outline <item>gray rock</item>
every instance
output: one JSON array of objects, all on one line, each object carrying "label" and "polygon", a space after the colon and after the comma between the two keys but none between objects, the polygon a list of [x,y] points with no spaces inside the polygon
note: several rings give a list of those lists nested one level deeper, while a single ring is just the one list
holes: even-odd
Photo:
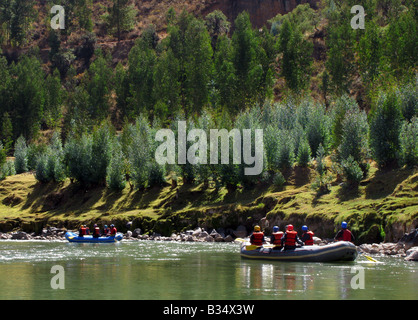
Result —
[{"label": "gray rock", "polygon": [[406,251],[407,256],[405,258],[406,261],[418,261],[418,247],[414,247]]},{"label": "gray rock", "polygon": [[245,226],[241,225],[237,227],[237,229],[232,233],[236,236],[235,237],[239,238],[243,238],[247,237],[248,234]]},{"label": "gray rock", "polygon": [[132,233],[132,237],[137,237],[141,235],[142,234],[142,230],[140,228],[136,228]]},{"label": "gray rock", "polygon": [[412,247],[417,246],[418,246],[418,228],[415,228],[417,229],[411,231],[410,233],[406,234],[400,239],[398,243],[404,244],[406,250],[407,250]]},{"label": "gray rock", "polygon": [[20,231],[19,231],[12,233],[11,238],[11,239],[18,240],[29,240],[30,238],[30,237],[26,232]]}]

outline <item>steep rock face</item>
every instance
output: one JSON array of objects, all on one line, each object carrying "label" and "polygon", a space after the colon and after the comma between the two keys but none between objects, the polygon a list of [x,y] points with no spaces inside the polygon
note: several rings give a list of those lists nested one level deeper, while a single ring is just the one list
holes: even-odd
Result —
[{"label": "steep rock face", "polygon": [[251,23],[256,27],[262,27],[270,19],[274,17],[278,14],[285,14],[293,10],[299,4],[309,3],[315,9],[319,0],[213,0],[210,6],[205,9],[203,13],[205,15],[215,10],[221,10],[227,17],[229,21],[233,22],[241,11],[247,11],[250,15]]}]

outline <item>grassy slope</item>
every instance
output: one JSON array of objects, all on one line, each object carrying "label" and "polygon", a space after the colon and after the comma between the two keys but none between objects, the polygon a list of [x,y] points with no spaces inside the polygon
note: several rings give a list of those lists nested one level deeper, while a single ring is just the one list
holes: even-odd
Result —
[{"label": "grassy slope", "polygon": [[229,191],[224,188],[218,189],[196,185],[189,186],[179,183],[178,187],[167,186],[141,191],[132,190],[128,187],[118,194],[102,187],[86,190],[68,180],[61,184],[51,184],[44,185],[37,183],[33,175],[29,173],[12,176],[0,183],[0,230],[8,231],[18,227],[28,231],[38,231],[46,225],[53,225],[73,228],[82,223],[105,223],[114,222],[123,230],[126,221],[133,221],[133,225],[149,232],[157,232],[168,235],[172,232],[198,226],[209,228],[217,227],[236,228],[240,223],[250,227],[266,216],[271,226],[276,224],[283,228],[285,224],[292,223],[298,227],[306,223],[319,237],[332,237],[338,224],[343,220],[347,221],[361,242],[379,241],[385,232],[387,241],[396,240],[412,227],[416,227],[418,220],[418,171],[414,169],[400,169],[381,173],[373,166],[368,178],[363,181],[357,190],[346,190],[335,180],[330,193],[319,197],[310,188],[310,181],[315,173],[311,168],[296,168],[287,174],[287,183],[282,190],[276,190],[270,185],[261,185],[251,190],[239,189],[235,191]]}]

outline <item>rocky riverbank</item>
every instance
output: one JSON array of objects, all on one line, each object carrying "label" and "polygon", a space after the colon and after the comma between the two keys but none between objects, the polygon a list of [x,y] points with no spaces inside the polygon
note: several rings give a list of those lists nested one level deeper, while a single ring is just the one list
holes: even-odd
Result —
[{"label": "rocky riverbank", "polygon": [[[245,227],[240,226],[235,230],[230,229],[226,230],[221,228],[217,230],[213,228],[210,232],[201,228],[197,228],[193,230],[189,230],[178,234],[174,233],[168,237],[155,233],[151,235],[146,234],[142,234],[142,230],[138,228],[132,231],[128,230],[124,235],[125,240],[137,241],[144,240],[165,241],[188,242],[234,242],[236,238],[244,238],[248,236]],[[384,243],[362,244],[357,247],[359,252],[374,255],[381,255],[397,257],[401,257],[408,261],[418,261],[418,228],[404,236],[398,243]],[[45,229],[39,234],[31,233],[27,233],[23,231],[19,231],[7,233],[0,233],[0,239],[5,240],[50,240],[61,241],[65,240],[65,233],[68,231],[64,228],[49,227]],[[320,245],[324,245],[332,241],[332,239],[321,239],[314,236],[314,243]]]}]

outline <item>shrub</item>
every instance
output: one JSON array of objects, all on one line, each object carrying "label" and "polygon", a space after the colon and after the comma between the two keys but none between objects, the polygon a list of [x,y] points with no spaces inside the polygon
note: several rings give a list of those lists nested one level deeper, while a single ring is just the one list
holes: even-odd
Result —
[{"label": "shrub", "polygon": [[0,180],[2,180],[9,176],[16,174],[14,163],[14,161],[12,160],[7,160],[0,168]]},{"label": "shrub", "polygon": [[119,142],[115,141],[114,145],[113,152],[109,165],[107,168],[107,175],[106,177],[107,185],[110,189],[115,191],[119,191],[124,189],[126,185],[126,178],[123,154]]},{"label": "shrub", "polygon": [[283,175],[279,170],[278,172],[274,174],[273,178],[273,182],[274,186],[278,187],[282,187],[286,181]]},{"label": "shrub", "polygon": [[360,111],[358,108],[347,111],[342,122],[341,143],[338,148],[338,152],[340,160],[344,160],[351,156],[359,163],[363,163],[365,159],[369,156],[369,143],[368,139],[369,133],[369,125],[367,121],[367,117],[364,111]]},{"label": "shrub", "polygon": [[307,165],[311,160],[311,151],[309,143],[307,139],[308,138],[303,138],[302,141],[299,146],[298,150],[297,161],[299,166],[307,166]]},{"label": "shrub", "polygon": [[363,177],[363,172],[361,168],[355,159],[350,155],[347,159],[341,161],[341,165],[343,169],[344,175],[348,183],[352,185],[358,185],[362,179]]},{"label": "shrub", "polygon": [[417,77],[415,85],[411,84],[405,86],[400,89],[398,94],[399,94],[401,102],[401,110],[403,115],[406,120],[411,121],[414,116],[418,117],[418,79]]},{"label": "shrub", "polygon": [[418,117],[413,117],[410,123],[406,121],[403,122],[400,133],[400,164],[404,165],[413,166],[418,165]]},{"label": "shrub", "polygon": [[67,167],[69,177],[76,180],[82,184],[88,185],[93,183],[92,152],[92,139],[90,135],[84,134],[80,138],[76,138],[72,135],[67,141],[64,148],[64,155],[65,163]]},{"label": "shrub", "polygon": [[399,105],[399,100],[396,93],[392,92],[388,94],[381,94],[375,107],[371,112],[370,121],[370,144],[374,158],[380,166],[385,166],[396,161],[399,150],[399,139],[402,122],[402,114]]},{"label": "shrub", "polygon": [[44,183],[50,182],[52,179],[50,170],[48,164],[48,160],[49,158],[47,154],[42,154],[39,158],[37,162],[35,177],[39,182]]},{"label": "shrub", "polygon": [[28,170],[28,149],[27,147],[25,138],[21,135],[17,140],[15,144],[15,150],[14,154],[15,160],[15,165],[16,173],[18,174],[29,171]]}]

